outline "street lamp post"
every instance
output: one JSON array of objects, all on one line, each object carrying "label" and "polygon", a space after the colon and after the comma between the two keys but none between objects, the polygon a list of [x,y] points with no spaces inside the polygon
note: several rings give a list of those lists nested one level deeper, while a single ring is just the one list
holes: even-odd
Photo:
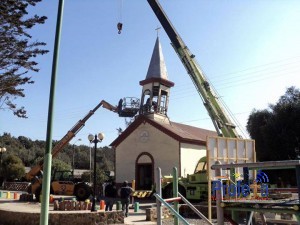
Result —
[{"label": "street lamp post", "polygon": [[72,166],[73,172],[75,169],[75,162],[74,158],[75,152],[75,143],[78,143],[76,142],[81,141],[80,137],[79,139],[76,140],[73,144],[73,149],[72,162]]},{"label": "street lamp post", "polygon": [[93,200],[92,204],[91,211],[97,211],[95,207],[96,203],[96,171],[96,157],[97,143],[102,141],[104,139],[104,135],[103,133],[99,133],[97,137],[97,134],[94,135],[90,134],[88,135],[88,139],[90,142],[95,144],[94,147],[94,168],[93,185]]},{"label": "street lamp post", "polygon": [[90,164],[89,170],[90,168],[90,177],[89,182],[92,183],[91,175],[92,171],[92,159],[91,155],[92,151],[91,148],[91,144],[89,147],[89,155],[90,153],[89,158],[90,156],[89,160]]}]

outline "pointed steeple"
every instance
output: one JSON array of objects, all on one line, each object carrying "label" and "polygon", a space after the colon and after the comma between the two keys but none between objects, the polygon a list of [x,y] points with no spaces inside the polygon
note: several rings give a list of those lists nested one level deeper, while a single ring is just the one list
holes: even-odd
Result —
[{"label": "pointed steeple", "polygon": [[140,85],[143,86],[141,100],[140,114],[146,115],[147,117],[159,120],[168,123],[169,121],[167,116],[170,88],[174,86],[174,83],[168,80],[167,70],[166,67],[159,38],[157,37],[153,51],[147,74],[145,80],[140,81]]},{"label": "pointed steeple", "polygon": [[152,55],[151,60],[149,65],[148,70],[146,77],[146,79],[157,78],[168,80],[168,78],[167,71],[161,46],[159,39],[159,37],[157,37],[156,41]]},{"label": "pointed steeple", "polygon": [[150,62],[148,69],[146,77],[144,80],[140,81],[140,85],[145,85],[145,84],[154,82],[154,81],[163,83],[165,85],[170,87],[174,86],[174,83],[168,80],[168,77],[167,70],[164,58],[162,51],[162,48],[159,39],[158,35],[157,37]]}]

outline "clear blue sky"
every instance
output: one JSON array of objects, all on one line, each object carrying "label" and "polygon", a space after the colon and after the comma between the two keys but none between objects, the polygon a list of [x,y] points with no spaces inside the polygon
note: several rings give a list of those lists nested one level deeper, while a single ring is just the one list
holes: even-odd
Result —
[{"label": "clear blue sky", "polygon": [[[275,104],[279,97],[285,93],[286,88],[293,85],[300,89],[300,0],[248,0],[244,1],[188,0],[161,0],[160,2],[179,33],[196,58],[210,81],[244,129],[249,115],[253,109],[266,109],[270,103]],[[157,34],[155,30],[160,24],[146,0],[66,0],[65,2],[55,100],[53,130],[53,139],[60,140],[72,126],[103,99],[115,105],[120,98],[129,96],[140,97],[142,89],[138,82],[145,78]],[[26,86],[26,97],[17,101],[18,105],[24,105],[28,112],[29,119],[19,119],[7,111],[0,111],[0,133],[7,132],[16,137],[21,135],[33,139],[46,140],[46,131],[53,49],[58,1],[44,1],[30,11],[48,17],[46,24],[37,27],[32,31],[33,39],[46,42],[50,53],[38,58],[40,72],[31,74],[36,84]],[[171,91],[169,107],[169,117],[173,121],[208,129],[214,129],[207,113],[188,75],[173,49],[165,32],[161,30],[159,34],[170,80],[176,84]],[[117,136],[117,128],[125,128],[124,119],[101,107],[87,122],[85,126],[70,143],[74,143],[79,137],[83,140],[75,144],[88,144],[87,137],[89,133],[104,132],[106,137],[100,146],[109,145]],[[120,19],[123,24],[122,34],[118,35],[116,26]],[[119,6],[123,1],[123,7]]]}]

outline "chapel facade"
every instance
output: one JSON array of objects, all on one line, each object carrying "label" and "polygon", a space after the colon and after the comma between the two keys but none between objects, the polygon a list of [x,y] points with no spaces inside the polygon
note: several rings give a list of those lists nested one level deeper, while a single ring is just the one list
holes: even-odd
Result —
[{"label": "chapel facade", "polygon": [[170,91],[175,84],[169,80],[160,42],[158,37],[157,37],[148,69],[145,80],[140,81],[142,89],[139,112],[135,119],[111,144],[115,152],[115,173],[116,183],[120,184],[126,180],[130,182],[135,181],[135,186],[136,190],[150,190],[155,182],[155,171],[157,167],[160,167],[163,175],[167,175],[172,174],[173,167],[177,167],[179,176],[185,177],[189,174],[194,173],[195,168],[200,158],[206,156],[206,136],[217,136],[216,132],[187,125],[174,122],[168,117],[168,110]]}]

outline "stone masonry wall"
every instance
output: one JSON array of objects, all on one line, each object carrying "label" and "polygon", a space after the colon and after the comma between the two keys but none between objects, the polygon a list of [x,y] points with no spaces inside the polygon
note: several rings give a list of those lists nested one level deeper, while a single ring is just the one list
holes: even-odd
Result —
[{"label": "stone masonry wall", "polygon": [[[80,225],[98,225],[119,224],[124,224],[124,216],[122,211],[105,212],[95,212],[81,211],[77,212],[71,211],[66,212],[53,212],[49,213],[49,225],[59,225],[63,224]],[[0,210],[1,225],[21,225],[19,224],[26,225],[39,225],[40,219],[40,213],[31,213],[13,212]]]},{"label": "stone masonry wall", "polygon": [[[157,219],[157,208],[155,207],[151,207],[153,208],[147,208],[146,211],[146,221],[156,221]],[[162,207],[162,217],[165,218],[173,217],[172,213],[171,212],[167,207],[163,206]]]}]

